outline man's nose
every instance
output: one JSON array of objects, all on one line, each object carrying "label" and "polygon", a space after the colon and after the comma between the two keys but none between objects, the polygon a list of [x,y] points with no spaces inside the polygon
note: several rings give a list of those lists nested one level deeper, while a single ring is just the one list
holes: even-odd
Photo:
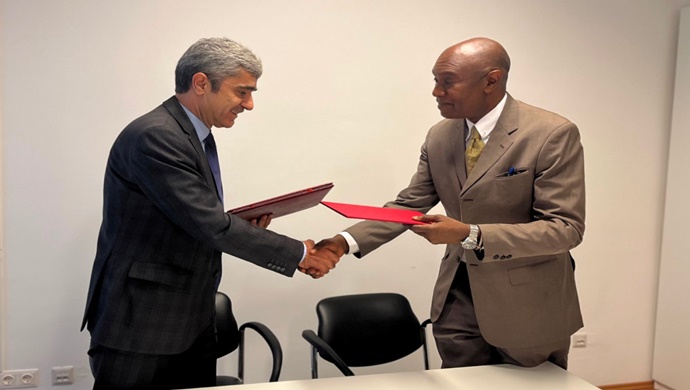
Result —
[{"label": "man's nose", "polygon": [[242,107],[247,110],[252,110],[254,107],[254,103],[253,98],[251,95],[245,99],[242,103]]},{"label": "man's nose", "polygon": [[440,97],[445,95],[445,90],[437,85],[435,85],[432,91],[432,95],[435,97]]}]

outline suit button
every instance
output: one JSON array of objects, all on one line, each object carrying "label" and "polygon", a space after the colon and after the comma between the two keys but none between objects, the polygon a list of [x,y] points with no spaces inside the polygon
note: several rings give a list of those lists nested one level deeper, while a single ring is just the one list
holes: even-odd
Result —
[{"label": "suit button", "polygon": [[500,258],[502,260],[506,259],[506,256],[505,255],[501,255]]},{"label": "suit button", "polygon": [[499,255],[494,255],[493,258],[495,260],[499,259],[500,258]]},{"label": "suit button", "polygon": [[512,257],[512,255],[508,255],[507,254],[506,259],[511,259]]},{"label": "suit button", "polygon": [[268,267],[273,267],[273,263],[270,262],[268,263],[267,264]]}]

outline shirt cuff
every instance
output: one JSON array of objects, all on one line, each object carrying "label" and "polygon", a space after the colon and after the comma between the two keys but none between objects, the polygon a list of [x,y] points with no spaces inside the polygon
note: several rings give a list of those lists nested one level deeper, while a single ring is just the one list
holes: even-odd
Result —
[{"label": "shirt cuff", "polygon": [[357,243],[351,235],[347,232],[344,231],[339,233],[346,241],[348,243],[349,249],[346,253],[347,254],[354,254],[359,252],[359,247]]}]

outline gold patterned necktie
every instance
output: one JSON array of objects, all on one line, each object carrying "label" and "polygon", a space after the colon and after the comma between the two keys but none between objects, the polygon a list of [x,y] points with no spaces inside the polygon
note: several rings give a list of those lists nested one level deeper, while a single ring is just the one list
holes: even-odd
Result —
[{"label": "gold patterned necktie", "polygon": [[466,168],[466,172],[468,176],[475,165],[485,146],[485,144],[482,139],[475,126],[473,126],[471,130],[470,137],[466,146],[465,155]]}]

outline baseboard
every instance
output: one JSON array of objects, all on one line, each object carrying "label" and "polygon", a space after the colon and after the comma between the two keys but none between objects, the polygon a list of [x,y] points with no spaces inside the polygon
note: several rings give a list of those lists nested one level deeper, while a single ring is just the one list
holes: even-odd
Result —
[{"label": "baseboard", "polygon": [[635,383],[619,384],[599,386],[598,385],[599,389],[606,390],[654,390],[654,381],[649,381],[645,382],[639,382]]}]

